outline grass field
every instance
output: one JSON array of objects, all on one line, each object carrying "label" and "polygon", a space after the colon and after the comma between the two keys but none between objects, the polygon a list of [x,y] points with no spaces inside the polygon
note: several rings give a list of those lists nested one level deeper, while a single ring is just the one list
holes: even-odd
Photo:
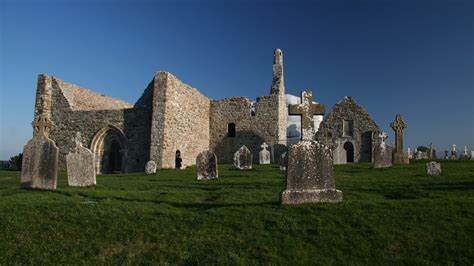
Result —
[{"label": "grass field", "polygon": [[474,265],[474,161],[442,161],[443,174],[438,177],[426,176],[423,162],[416,162],[406,166],[397,166],[390,169],[373,169],[370,164],[335,166],[336,187],[344,192],[344,202],[337,204],[307,204],[295,206],[280,205],[279,193],[284,187],[284,176],[276,165],[264,166],[256,165],[254,170],[244,172],[231,169],[230,165],[219,165],[220,180],[216,181],[195,181],[195,169],[158,171],[156,175],[133,174],[97,176],[97,186],[89,188],[67,188],[66,175],[60,174],[57,191],[19,190],[19,172],[0,171],[0,264],[205,264],[443,264]]}]

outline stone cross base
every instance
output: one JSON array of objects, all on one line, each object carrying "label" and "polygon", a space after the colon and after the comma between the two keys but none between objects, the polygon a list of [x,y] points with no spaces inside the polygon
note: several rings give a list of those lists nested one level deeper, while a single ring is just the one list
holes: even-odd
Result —
[{"label": "stone cross base", "polygon": [[393,164],[409,164],[409,162],[408,155],[402,152],[395,152],[393,155]]},{"label": "stone cross base", "polygon": [[342,201],[342,191],[334,189],[328,189],[294,190],[290,190],[286,189],[280,195],[282,204],[293,204],[310,203],[325,202],[329,202],[333,203]]}]

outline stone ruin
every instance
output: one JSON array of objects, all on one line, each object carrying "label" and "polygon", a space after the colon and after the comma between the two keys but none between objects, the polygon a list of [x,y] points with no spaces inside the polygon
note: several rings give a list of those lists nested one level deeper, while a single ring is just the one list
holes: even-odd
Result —
[{"label": "stone ruin", "polygon": [[70,137],[71,132],[81,131],[84,142],[95,156],[96,173],[141,172],[145,170],[146,163],[151,160],[155,162],[158,168],[175,168],[176,155],[179,150],[182,158],[182,166],[193,165],[196,157],[203,149],[215,152],[221,162],[232,163],[234,151],[244,145],[249,148],[253,156],[257,161],[261,143],[265,142],[277,147],[275,157],[278,158],[284,150],[277,146],[286,146],[287,116],[283,64],[283,52],[277,48],[273,54],[273,76],[268,94],[257,98],[255,103],[244,97],[231,97],[219,100],[210,99],[194,88],[182,82],[178,78],[167,72],[157,72],[136,103],[132,104],[103,95],[47,75],[39,75],[35,107],[35,120],[44,110],[41,99],[48,97],[50,104],[47,106],[50,120],[57,126],[51,129],[50,138],[59,146],[59,168],[64,170],[66,166],[65,155],[76,148]]},{"label": "stone ruin", "polygon": [[377,135],[380,131],[379,127],[364,108],[355,101],[352,97],[349,96],[336,103],[330,112],[324,118],[320,125],[319,130],[316,134],[316,139],[328,146],[333,150],[333,164],[342,164],[364,162],[373,162],[374,158],[373,149],[380,144]]},{"label": "stone ruin", "polygon": [[81,135],[78,131],[73,139],[76,146],[74,151],[67,154],[66,159],[68,182],[68,186],[76,186],[80,187],[87,186],[96,185],[96,176],[94,164],[94,156],[92,152],[88,149],[82,146],[82,139]]}]

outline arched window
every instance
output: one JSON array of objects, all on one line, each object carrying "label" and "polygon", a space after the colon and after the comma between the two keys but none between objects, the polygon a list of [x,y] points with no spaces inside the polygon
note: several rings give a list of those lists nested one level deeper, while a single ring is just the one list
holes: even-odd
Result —
[{"label": "arched window", "polygon": [[228,134],[227,132],[228,137],[235,137],[236,135],[236,127],[235,123],[229,123],[228,126]]}]

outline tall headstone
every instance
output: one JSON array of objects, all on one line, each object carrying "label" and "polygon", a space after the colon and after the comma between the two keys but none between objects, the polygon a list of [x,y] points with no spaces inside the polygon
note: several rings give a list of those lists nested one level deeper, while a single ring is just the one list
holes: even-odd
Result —
[{"label": "tall headstone", "polygon": [[323,202],[338,202],[342,201],[342,191],[336,190],[335,181],[333,174],[333,164],[332,151],[324,144],[314,141],[301,141],[296,144],[290,146],[288,152],[288,161],[286,174],[287,184],[286,189],[282,191],[280,196],[282,204],[293,204]]},{"label": "tall headstone", "polygon": [[147,162],[145,166],[145,173],[149,175],[154,174],[156,174],[157,166],[156,162],[152,160],[151,160]]},{"label": "tall headstone", "polygon": [[322,104],[314,104],[312,100],[312,91],[303,91],[301,94],[301,104],[293,104],[289,105],[289,115],[301,115],[301,130],[302,140],[313,140],[315,132],[314,123],[314,115],[324,115],[325,111],[325,106]]},{"label": "tall headstone", "polygon": [[387,133],[383,131],[378,135],[380,139],[380,145],[379,145],[375,147],[374,158],[374,168],[384,168],[391,167],[392,165],[392,148],[384,142],[388,137]]},{"label": "tall headstone", "polygon": [[54,141],[49,138],[49,131],[53,125],[53,124],[48,115],[41,113],[33,123],[36,132],[36,135],[24,146],[21,179],[21,188],[31,188],[48,189],[52,190],[56,189],[57,184],[58,162],[59,150]]},{"label": "tall headstone", "polygon": [[474,150],[471,150],[471,153],[470,160],[474,160]]},{"label": "tall headstone", "polygon": [[407,152],[408,159],[413,159],[413,154],[410,148],[409,149],[408,147]]},{"label": "tall headstone", "polygon": [[95,185],[96,183],[96,177],[94,161],[94,156],[92,152],[88,149],[82,146],[82,138],[80,132],[77,132],[75,137],[73,139],[75,146],[74,151],[67,154],[66,157],[66,164],[68,180],[68,185],[71,186],[79,186],[79,187]]},{"label": "tall headstone", "polygon": [[464,148],[463,154],[460,156],[460,160],[469,160],[468,149],[466,145]]},{"label": "tall headstone", "polygon": [[239,150],[234,153],[234,167],[237,169],[241,170],[245,170],[252,169],[252,164],[253,156],[249,149],[244,145],[243,145]]},{"label": "tall headstone", "polygon": [[453,144],[452,147],[450,159],[452,160],[456,160],[458,159],[457,154],[456,148],[456,144]]},{"label": "tall headstone", "polygon": [[449,159],[449,150],[445,149],[444,152],[445,154],[444,159]]},{"label": "tall headstone", "polygon": [[264,149],[259,152],[259,163],[262,164],[270,164],[271,153],[266,149],[269,147],[265,142],[260,147]]},{"label": "tall headstone", "polygon": [[200,153],[199,153],[196,159],[197,180],[205,180],[218,179],[217,157],[216,154],[208,150],[206,150]]},{"label": "tall headstone", "polygon": [[403,148],[403,131],[406,127],[407,129],[407,124],[404,120],[401,114],[397,114],[395,120],[390,124],[391,128],[395,131],[395,147],[393,153],[393,164],[409,164],[409,160],[407,154],[404,153]]},{"label": "tall headstone", "polygon": [[280,163],[280,170],[282,171],[286,171],[287,163],[287,152],[285,152],[281,154]]}]

